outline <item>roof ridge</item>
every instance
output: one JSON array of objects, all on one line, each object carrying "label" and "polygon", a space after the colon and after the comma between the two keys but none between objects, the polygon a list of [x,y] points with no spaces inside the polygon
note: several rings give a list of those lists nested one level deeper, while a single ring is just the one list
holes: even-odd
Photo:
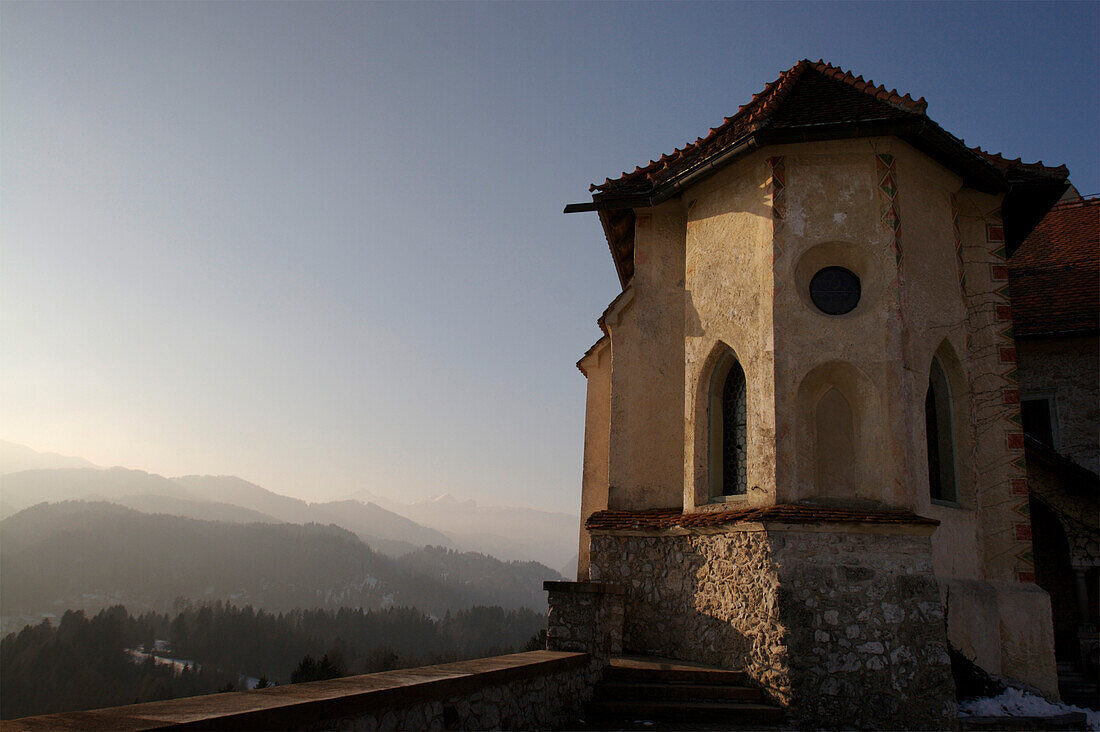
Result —
[{"label": "roof ridge", "polygon": [[[771,94],[780,86],[792,77],[797,78],[812,62],[803,59],[787,70],[780,73],[779,77],[769,83],[759,92],[754,94],[748,103],[739,106],[737,112],[727,117],[718,126],[709,128],[706,137],[697,137],[695,141],[685,143],[683,148],[674,148],[673,154],[664,154],[656,160],[651,159],[644,165],[637,165],[633,171],[623,171],[618,179],[643,173],[651,180],[656,172],[668,168],[670,164],[679,160],[694,150],[702,143],[727,131],[733,123],[745,118],[751,123],[756,117],[756,110],[746,111],[755,105],[760,104],[767,105]],[[602,184],[590,184],[589,191],[596,191],[614,181],[608,177]],[[747,117],[742,117],[747,111]]]},{"label": "roof ridge", "polygon": [[[895,89],[889,90],[849,71],[820,60],[802,59],[779,75],[732,115],[724,118],[719,125],[709,128],[707,134],[674,150],[644,164],[636,165],[633,171],[622,171],[617,179],[605,178],[604,183],[594,183],[589,186],[590,192],[599,192],[614,183],[630,178],[643,177],[652,184],[661,173],[698,151],[705,144],[718,139],[736,125],[743,125],[746,132],[755,131],[766,125],[770,118],[806,71],[812,70],[826,78],[841,82],[903,112],[926,116],[927,103],[923,97],[915,100],[908,93],[903,96]],[[720,153],[724,144],[717,147],[706,159]]]}]

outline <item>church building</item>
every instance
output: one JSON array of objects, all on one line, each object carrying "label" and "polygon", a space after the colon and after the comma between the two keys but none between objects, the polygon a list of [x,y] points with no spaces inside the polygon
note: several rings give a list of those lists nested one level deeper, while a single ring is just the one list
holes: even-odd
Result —
[{"label": "church building", "polygon": [[1050,596],[1037,584],[1008,260],[1068,189],[1067,168],[1024,163],[966,145],[927,116],[927,105],[826,63],[803,60],[703,137],[619,177],[591,186],[592,201],[569,205],[565,212],[597,212],[623,289],[597,321],[604,334],[577,363],[587,381],[579,580],[625,588],[621,651],[742,669],[785,709],[793,723],[943,727],[954,723],[954,695],[947,641],[988,670],[1058,695]]}]

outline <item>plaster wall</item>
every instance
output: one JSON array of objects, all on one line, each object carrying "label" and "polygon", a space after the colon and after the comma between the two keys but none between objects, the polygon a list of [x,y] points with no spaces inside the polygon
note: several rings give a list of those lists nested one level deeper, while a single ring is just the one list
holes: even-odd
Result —
[{"label": "plaster wall", "polygon": [[1033,583],[956,579],[938,577],[947,616],[948,637],[951,643],[987,671],[1029,684],[1051,699],[1059,699],[1057,670],[1054,652],[1054,635],[1049,594]]},{"label": "plaster wall", "polygon": [[722,356],[732,352],[746,374],[747,494],[726,499],[744,505],[768,505],[775,502],[775,450],[774,347],[772,337],[771,214],[765,158],[762,153],[752,155],[691,189],[684,197],[686,220],[684,316],[685,326],[683,401],[682,413],[684,422],[683,501],[686,510],[729,507],[727,502],[712,502],[709,434],[711,381]]},{"label": "plaster wall", "polygon": [[654,208],[636,210],[635,271],[630,294],[604,318],[612,343],[610,412],[608,508],[633,510],[682,505],[684,424],[683,416],[684,348],[684,217],[680,202],[673,201]]},{"label": "plaster wall", "polygon": [[1016,350],[1011,335],[1011,314],[999,198],[963,188],[957,198],[966,294],[969,304],[967,326],[967,351],[973,403],[971,407],[976,437],[973,450],[973,468],[979,480],[974,499],[981,541],[982,575],[987,580],[1033,582],[1034,572],[1030,560],[1030,525],[1027,508],[1027,489],[1019,411],[1019,394],[1016,378]]},{"label": "plaster wall", "polygon": [[1095,472],[1100,472],[1100,448],[1096,426],[1100,421],[1100,343],[1095,335],[1073,338],[1017,339],[1017,349],[1021,398],[1036,397],[1054,397],[1055,448],[1078,464]]},{"label": "plaster wall", "polygon": [[[960,251],[988,251],[984,227],[955,228],[958,195],[962,182],[958,177],[900,141],[893,147],[904,229],[902,251],[899,307],[902,318],[902,355],[905,368],[900,370],[898,409],[894,412],[902,435],[897,481],[904,506],[916,512],[942,521],[933,538],[933,557],[937,576],[974,579],[982,577],[982,545],[977,503],[979,487],[974,457],[978,440],[994,441],[996,449],[1003,449],[1003,438],[976,430],[971,376],[975,369],[1000,369],[982,361],[988,356],[967,349],[971,299],[967,294]],[[955,500],[938,501],[931,499],[924,406],[933,356],[938,359],[948,379],[954,449]]]},{"label": "plaster wall", "polygon": [[[782,503],[807,499],[844,500],[859,499],[900,504],[893,478],[897,469],[898,451],[890,448],[900,429],[887,407],[898,397],[895,377],[900,361],[896,308],[891,283],[897,278],[890,234],[881,224],[876,172],[875,152],[893,148],[890,140],[864,139],[823,143],[776,146],[767,153],[782,159],[785,170],[784,206],[776,229],[775,294],[774,300],[776,409],[777,415],[777,501]],[[860,277],[862,290],[859,305],[849,314],[832,316],[821,313],[809,299],[809,280],[819,269],[832,265],[845,267]],[[816,442],[817,407],[824,397],[837,401],[834,389],[849,406],[853,433],[847,441],[856,463],[850,468],[830,463],[835,459]],[[835,476],[845,476],[845,470],[854,471],[847,485],[837,485]]]},{"label": "plaster wall", "polygon": [[[937,574],[977,578],[982,574],[974,457],[976,440],[970,385],[972,355],[967,347],[968,305],[960,278],[959,243],[987,249],[984,228],[969,230],[970,242],[955,239],[953,196],[962,184],[959,178],[904,143],[891,137],[772,147],[767,154],[782,159],[785,170],[784,205],[776,231],[775,294],[775,374],[778,502],[812,499],[828,501],[868,501],[908,508],[943,522],[933,541]],[[958,501],[934,506],[929,494],[924,406],[932,355],[939,355],[951,382]],[[850,314],[832,316],[821,313],[808,298],[809,281],[815,272],[827,265],[842,265],[860,276],[862,291],[859,305]],[[852,444],[848,452],[820,443],[819,432],[834,438],[819,410],[836,404],[842,398],[851,412]],[[888,225],[888,207],[899,217],[897,228]],[[845,453],[855,457],[854,469],[843,466]],[[1001,449],[1002,436],[988,436]]]},{"label": "plaster wall", "polygon": [[579,364],[587,380],[587,386],[578,559],[577,580],[585,580],[588,576],[590,541],[585,522],[592,513],[608,508],[608,472],[611,370],[612,353],[609,339],[603,337],[585,356]]}]

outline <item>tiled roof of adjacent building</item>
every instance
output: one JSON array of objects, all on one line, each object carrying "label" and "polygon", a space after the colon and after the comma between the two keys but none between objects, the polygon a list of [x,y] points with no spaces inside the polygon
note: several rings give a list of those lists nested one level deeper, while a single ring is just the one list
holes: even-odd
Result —
[{"label": "tiled roof of adjacent building", "polygon": [[1097,332],[1100,328],[1100,197],[1060,203],[1051,210],[1010,258],[1009,269],[1014,331],[1016,336],[1034,336]]},{"label": "tiled roof of adjacent building", "polygon": [[684,528],[767,521],[791,524],[826,523],[903,524],[938,525],[939,521],[904,510],[882,509],[868,510],[787,504],[764,507],[693,513],[685,513],[679,508],[656,509],[640,511],[604,510],[593,513],[585,522],[587,530],[656,530],[680,527]]}]

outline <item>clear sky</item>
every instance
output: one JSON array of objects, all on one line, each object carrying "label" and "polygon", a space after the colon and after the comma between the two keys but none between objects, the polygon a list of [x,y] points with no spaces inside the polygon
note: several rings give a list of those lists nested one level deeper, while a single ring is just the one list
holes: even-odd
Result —
[{"label": "clear sky", "polygon": [[929,102],[928,115],[966,141],[1012,157],[1066,164],[1082,193],[1100,192],[1098,3],[818,4],[716,4],[16,3],[0,3],[0,439],[164,474],[235,474],[280,492],[315,500],[362,489],[408,500],[443,491],[488,502],[573,511],[579,504],[585,382],[573,363],[599,335],[595,319],[619,289],[596,215],[561,215],[564,203],[588,200],[587,186],[697,138],[802,57],[826,60]]}]

